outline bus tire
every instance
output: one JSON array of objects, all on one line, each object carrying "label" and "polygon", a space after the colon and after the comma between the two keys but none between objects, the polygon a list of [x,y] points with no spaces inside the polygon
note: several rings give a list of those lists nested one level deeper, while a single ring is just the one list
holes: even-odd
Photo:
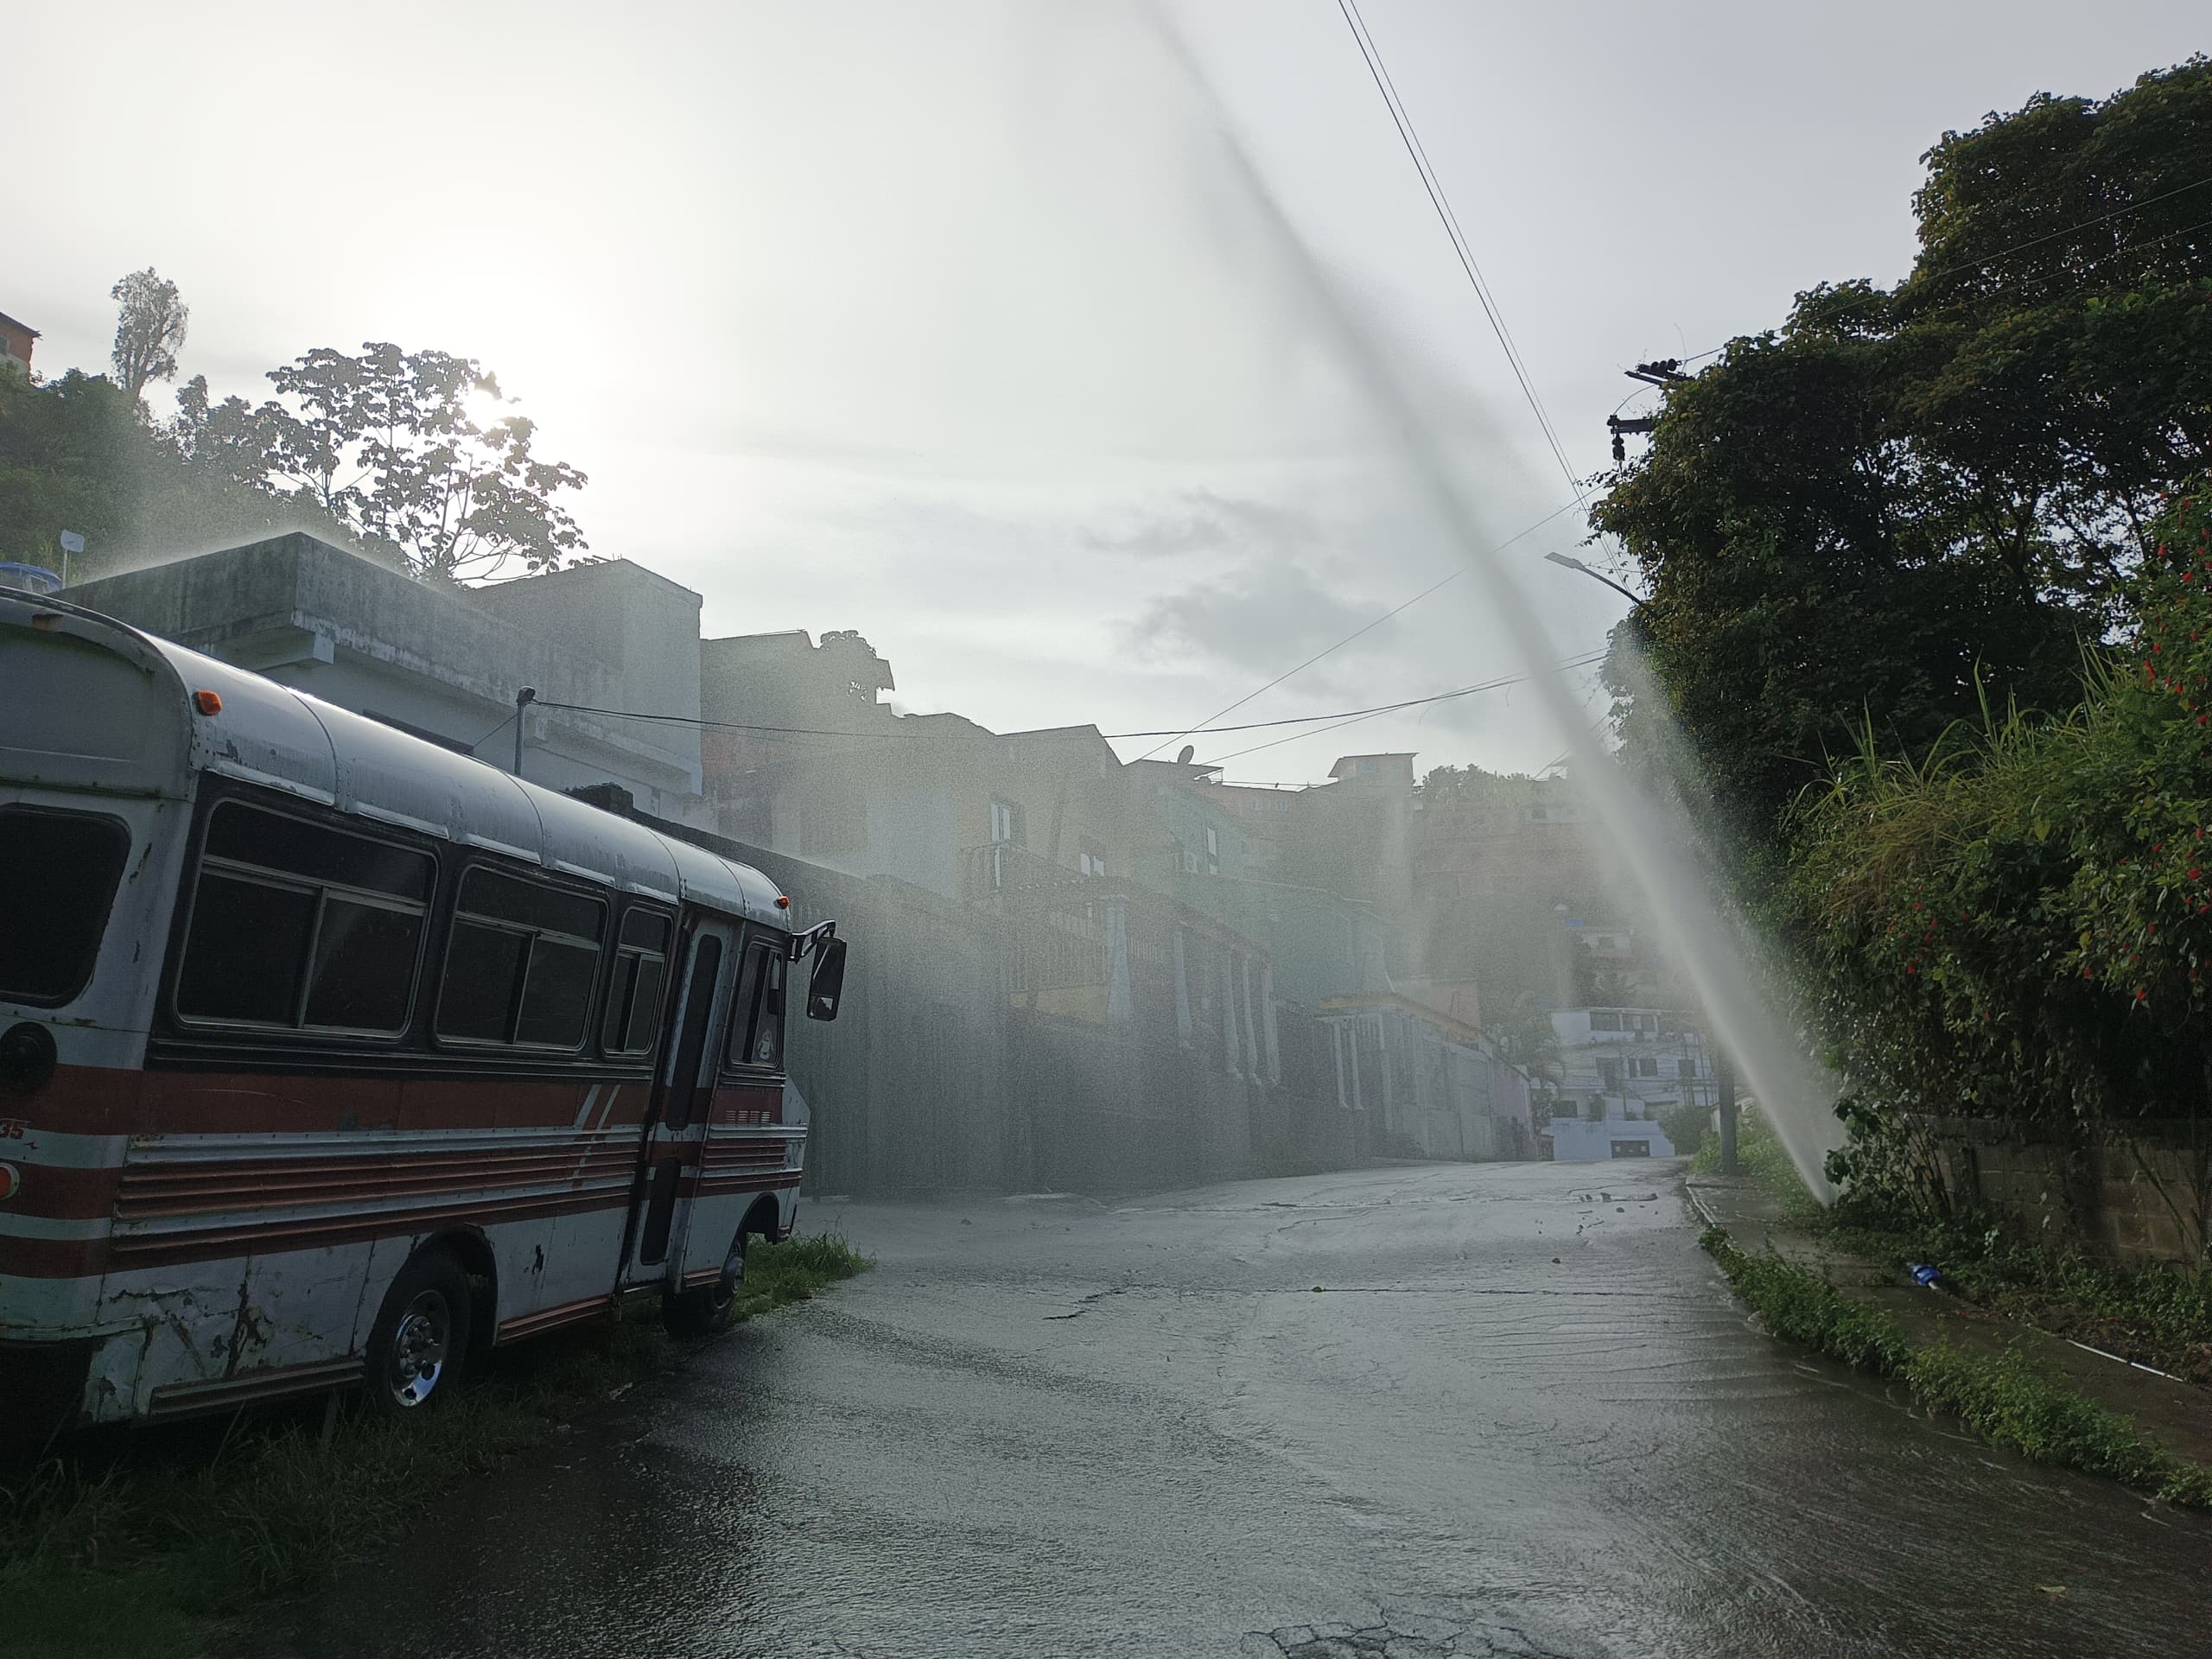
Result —
[{"label": "bus tire", "polygon": [[743,1286],[747,1239],[741,1229],[734,1238],[721,1275],[713,1283],[664,1298],[664,1319],[671,1333],[680,1337],[707,1336],[727,1327],[734,1302]]},{"label": "bus tire", "polygon": [[440,1405],[457,1390],[465,1369],[469,1344],[473,1301],[469,1282],[461,1265],[448,1249],[435,1245],[416,1252],[394,1279],[372,1328],[365,1356],[364,1379],[370,1413],[384,1418],[404,1418]]}]

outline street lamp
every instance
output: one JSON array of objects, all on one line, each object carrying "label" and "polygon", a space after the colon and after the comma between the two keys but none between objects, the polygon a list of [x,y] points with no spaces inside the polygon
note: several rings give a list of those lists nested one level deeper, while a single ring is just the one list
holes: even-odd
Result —
[{"label": "street lamp", "polygon": [[1630,589],[1581,561],[1570,556],[1554,551],[1547,553],[1544,556],[1547,561],[1581,573],[1606,585],[1627,598],[1636,607],[1642,608],[1647,601]]}]

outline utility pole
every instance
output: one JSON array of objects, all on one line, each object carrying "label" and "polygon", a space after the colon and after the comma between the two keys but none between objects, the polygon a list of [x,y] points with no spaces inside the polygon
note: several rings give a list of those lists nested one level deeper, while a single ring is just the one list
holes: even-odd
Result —
[{"label": "utility pole", "polygon": [[534,688],[524,687],[518,692],[516,699],[516,725],[513,774],[518,779],[523,775],[525,708],[535,700],[537,694]]},{"label": "utility pole", "polygon": [[1735,1075],[1732,1062],[1726,1052],[1715,1047],[1713,1053],[1718,1105],[1720,1173],[1732,1176],[1739,1173],[1738,1153],[1738,1110]]},{"label": "utility pole", "polygon": [[[1624,372],[1630,378],[1662,388],[1687,382],[1691,377],[1681,373],[1679,359],[1666,359],[1637,364],[1634,369]],[[1612,415],[1606,419],[1611,440],[1611,456],[1617,466],[1625,463],[1626,454],[1624,434],[1648,434],[1656,429],[1656,416],[1623,418]]]}]

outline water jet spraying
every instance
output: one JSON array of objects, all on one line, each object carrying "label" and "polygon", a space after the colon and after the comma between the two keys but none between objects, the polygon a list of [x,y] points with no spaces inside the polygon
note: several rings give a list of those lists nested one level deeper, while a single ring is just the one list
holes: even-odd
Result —
[{"label": "water jet spraying", "polygon": [[[1739,921],[1732,921],[1681,849],[1694,843],[1688,814],[1637,788],[1612,759],[1591,727],[1587,711],[1554,665],[1560,658],[1529,599],[1491,547],[1471,497],[1413,391],[1413,383],[1293,224],[1172,22],[1153,7],[1153,23],[1209,117],[1234,181],[1254,211],[1269,245],[1379,417],[1390,443],[1439,521],[1481,581],[1545,712],[1560,729],[1575,777],[1720,1046],[1729,1053],[1808,1186],[1824,1199],[1833,1195],[1822,1166],[1825,1154],[1842,1139],[1832,1110],[1839,1081],[1803,1052],[1771,963]],[[1654,834],[1654,824],[1668,825],[1673,834]]]}]

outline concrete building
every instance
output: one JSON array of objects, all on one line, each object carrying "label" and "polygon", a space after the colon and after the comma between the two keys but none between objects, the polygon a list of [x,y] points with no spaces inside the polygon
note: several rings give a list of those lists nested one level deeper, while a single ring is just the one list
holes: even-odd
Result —
[{"label": "concrete building", "polygon": [[1320,1014],[1329,1032],[1338,1103],[1346,1110],[1371,1115],[1376,1127],[1370,1143],[1389,1155],[1451,1160],[1519,1160],[1535,1155],[1529,1077],[1503,1061],[1475,1028],[1461,1024],[1407,996],[1386,994],[1325,999]]},{"label": "concrete building", "polygon": [[[1549,1129],[1554,1159],[1573,1160],[1631,1155],[1673,1155],[1659,1119],[1686,1105],[1710,1108],[1717,1103],[1712,1056],[1699,1031],[1681,1012],[1654,1007],[1612,1007],[1555,1009],[1550,1016],[1557,1046],[1559,1073]],[[1630,1154],[1616,1148],[1633,1141],[1644,1148]]]},{"label": "concrete building", "polygon": [[624,560],[593,563],[493,586],[457,589],[420,582],[307,535],[296,533],[79,584],[66,591],[71,600],[457,751],[512,766],[518,693],[530,687],[537,701],[523,712],[523,774],[556,790],[615,781],[659,817],[697,823],[705,815],[696,726],[623,718],[587,710],[662,714],[694,721],[699,713],[698,595]]},{"label": "concrete building", "polygon": [[0,313],[0,370],[10,370],[28,375],[30,371],[35,341],[40,336],[37,331],[3,313]]}]

